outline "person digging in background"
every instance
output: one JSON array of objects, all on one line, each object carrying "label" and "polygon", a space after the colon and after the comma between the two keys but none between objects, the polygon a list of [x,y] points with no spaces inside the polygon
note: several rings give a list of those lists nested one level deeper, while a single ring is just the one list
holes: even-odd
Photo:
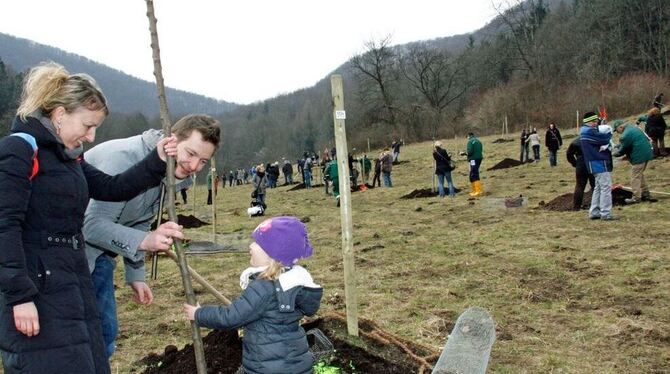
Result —
[{"label": "person digging in background", "polygon": [[192,306],[184,303],[183,308],[186,319],[196,322],[197,326],[231,330],[244,327],[242,367],[244,373],[311,373],[314,359],[309,347],[304,329],[300,325],[300,320],[305,316],[312,316],[319,310],[323,289],[315,283],[307,270],[297,264],[300,259],[310,257],[313,253],[305,225],[295,217],[281,216],[265,220],[253,231],[252,236],[255,241],[249,247],[251,267],[243,271],[240,277],[240,285],[243,290],[242,294],[228,306]]},{"label": "person digging in background", "polygon": [[580,138],[578,136],[572,141],[568,147],[566,154],[568,162],[575,168],[575,174],[576,182],[573,195],[573,210],[577,211],[582,209],[584,191],[587,183],[590,184],[591,191],[593,191],[595,184],[595,179],[593,175],[589,173],[582,154]]},{"label": "person digging in background", "polygon": [[645,122],[645,132],[651,139],[653,150],[653,157],[662,157],[667,155],[665,149],[664,138],[667,127],[667,125],[661,113],[659,108],[651,108],[647,115],[639,116],[637,123]]},{"label": "person digging in background", "polygon": [[443,147],[442,143],[439,140],[434,143],[433,155],[435,162],[435,173],[438,178],[438,193],[441,198],[445,197],[444,181],[446,177],[448,185],[450,198],[455,196],[454,187],[451,174],[452,169],[451,166],[451,159],[447,151]]},{"label": "person digging in background", "polygon": [[589,219],[615,220],[612,214],[612,195],[611,188],[612,184],[611,173],[613,168],[611,152],[609,147],[612,136],[611,133],[601,132],[598,129],[599,120],[598,115],[593,112],[586,112],[583,118],[583,122],[579,135],[582,152],[589,173],[593,175],[595,179],[595,185],[593,189],[591,204],[589,211]]},{"label": "person digging in background", "polygon": [[562,145],[562,138],[560,132],[553,122],[549,124],[549,127],[545,135],[545,145],[548,151],[549,157],[550,166],[553,167],[557,166],[557,154],[558,150]]},{"label": "person digging in background", "polygon": [[527,141],[528,137],[529,134],[527,133],[525,128],[523,128],[520,137],[520,156],[519,160],[521,163],[528,162],[529,160],[529,146]]},{"label": "person digging in background", "polygon": [[327,165],[324,171],[324,177],[332,183],[332,193],[337,203],[338,208],[340,205],[339,179],[339,174],[337,160],[336,155]]},{"label": "person digging in background", "polygon": [[540,158],[540,138],[538,134],[536,129],[534,129],[529,135],[527,141],[530,144],[533,151],[534,157],[534,162],[539,162]]},{"label": "person digging in background", "polygon": [[615,157],[626,156],[631,164],[631,186],[633,190],[633,197],[629,199],[625,199],[625,204],[633,204],[642,201],[652,201],[649,190],[644,175],[648,162],[653,159],[653,151],[649,140],[642,130],[630,123],[625,122],[622,120],[616,120],[613,124],[614,130],[620,134],[619,143],[615,148],[613,155]]},{"label": "person digging in background", "polygon": [[483,147],[481,142],[475,136],[471,131],[468,135],[468,140],[466,152],[470,167],[469,179],[471,183],[471,188],[472,190],[469,195],[473,197],[479,196],[482,192],[479,171],[483,158]]}]

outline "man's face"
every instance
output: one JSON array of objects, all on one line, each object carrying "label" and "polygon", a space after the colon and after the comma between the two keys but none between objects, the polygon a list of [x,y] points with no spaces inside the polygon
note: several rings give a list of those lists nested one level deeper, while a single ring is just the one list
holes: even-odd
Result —
[{"label": "man's face", "polygon": [[215,150],[215,145],[207,141],[203,140],[202,134],[198,130],[193,130],[188,138],[178,141],[177,148],[175,175],[178,179],[183,179],[201,170],[212,156]]}]

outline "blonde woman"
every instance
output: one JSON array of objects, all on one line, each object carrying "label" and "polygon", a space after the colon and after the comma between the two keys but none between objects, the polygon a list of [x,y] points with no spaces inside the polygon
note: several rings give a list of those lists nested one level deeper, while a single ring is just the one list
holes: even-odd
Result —
[{"label": "blonde woman", "polygon": [[[166,154],[176,155],[176,144],[173,138],[164,138],[146,158],[125,172],[113,177],[103,173],[82,159],[83,143],[94,142],[96,130],[108,115],[107,101],[92,77],[81,74],[71,74],[58,64],[50,63],[35,67],[26,75],[21,102],[11,128],[12,134],[0,140],[0,190],[3,197],[0,202],[0,350],[5,374],[84,373],[88,374],[111,373],[104,347],[94,293],[84,250],[82,230],[85,211],[90,198],[109,201],[128,200],[148,188],[159,184],[164,175]],[[166,240],[183,236],[176,225],[167,235]]]}]

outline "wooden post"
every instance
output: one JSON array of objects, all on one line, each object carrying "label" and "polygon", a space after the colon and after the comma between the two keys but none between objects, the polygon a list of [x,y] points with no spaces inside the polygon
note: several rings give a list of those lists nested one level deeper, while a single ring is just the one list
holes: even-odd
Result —
[{"label": "wooden post", "polygon": [[[147,16],[149,20],[153,61],[154,65],[154,74],[156,79],[160,109],[160,115],[163,126],[163,133],[167,135],[171,133],[171,125],[165,92],[164,81],[163,79],[157,28],[157,22],[154,11],[153,0],[146,0],[147,10]],[[174,242],[184,289],[187,298],[187,302],[191,305],[197,305],[197,301],[192,286],[185,255],[181,240],[174,237]],[[174,222],[178,222],[175,206],[175,162],[174,157],[168,157],[167,164],[167,194],[168,202],[167,206],[169,219]],[[199,374],[206,374],[207,372],[203,344],[199,329],[195,321],[190,321],[197,372]]]},{"label": "wooden post", "polygon": [[579,132],[580,123],[579,114],[579,110],[577,110],[576,113],[576,128]]},{"label": "wooden post", "polygon": [[367,153],[369,154],[371,151],[370,144],[370,140],[371,139],[367,138]]},{"label": "wooden post", "polygon": [[195,218],[196,214],[196,200],[197,180],[197,174],[193,174],[193,194],[192,201],[193,215]]},{"label": "wooden post", "polygon": [[331,78],[331,85],[333,105],[334,130],[336,145],[339,180],[342,241],[344,273],[345,289],[345,300],[347,320],[348,335],[358,336],[358,320],[356,278],[353,249],[353,228],[351,208],[351,198],[348,162],[348,154],[345,123],[346,115],[344,108],[342,76],[334,74]]},{"label": "wooden post", "polygon": [[[159,205],[159,208],[156,227],[160,226],[162,222],[162,218],[164,206],[164,203],[166,188],[164,184],[161,188],[161,193]],[[154,252],[152,255],[152,261],[150,274],[150,278],[154,280],[158,280],[157,279],[158,253]]]},{"label": "wooden post", "polygon": [[216,184],[216,172],[215,157],[212,157],[210,161],[210,168],[212,187],[213,192],[212,193],[212,227],[213,243],[217,244],[217,237],[216,230],[217,226],[216,205],[216,197],[217,193]]}]

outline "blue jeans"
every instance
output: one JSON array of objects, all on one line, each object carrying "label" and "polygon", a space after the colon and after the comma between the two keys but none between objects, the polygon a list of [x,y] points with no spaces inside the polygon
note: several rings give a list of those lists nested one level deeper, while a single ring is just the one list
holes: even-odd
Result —
[{"label": "blue jeans", "polygon": [[599,217],[603,218],[612,216],[611,209],[612,211],[612,194],[611,189],[612,181],[610,172],[604,172],[602,173],[594,174],[595,180],[595,186],[592,193],[591,205],[589,211],[589,217]]},{"label": "blue jeans", "polygon": [[105,254],[101,254],[96,260],[94,271],[91,275],[96,296],[96,303],[102,326],[103,340],[108,358],[111,357],[115,350],[115,341],[118,331],[118,326],[114,288],[114,271],[116,264],[115,259]]},{"label": "blue jeans", "polygon": [[258,194],[256,198],[256,201],[264,204],[265,202],[265,194]]},{"label": "blue jeans", "polygon": [[532,148],[534,156],[534,160],[537,161],[541,160],[540,159],[540,145],[533,145]]},{"label": "blue jeans", "polygon": [[470,182],[474,182],[479,180],[480,178],[479,174],[479,170],[482,160],[480,159],[476,159],[478,160],[470,160],[470,171],[469,178]]},{"label": "blue jeans", "polygon": [[392,187],[391,174],[391,172],[383,171],[382,171],[384,183],[385,187]]},{"label": "blue jeans", "polygon": [[550,166],[553,166],[551,167],[557,166],[557,151],[555,150],[549,150],[548,152],[549,154],[549,158]]},{"label": "blue jeans", "polygon": [[285,179],[287,184],[293,184],[293,181],[292,174],[285,174]]},{"label": "blue jeans", "polygon": [[312,177],[311,170],[304,169],[304,179],[305,187],[307,188],[311,188],[311,181]]},{"label": "blue jeans", "polygon": [[447,172],[444,174],[437,174],[438,180],[438,190],[440,198],[445,196],[444,183],[445,176],[447,181],[449,190],[449,196],[455,196],[455,193],[453,184],[452,179],[451,172]]}]

